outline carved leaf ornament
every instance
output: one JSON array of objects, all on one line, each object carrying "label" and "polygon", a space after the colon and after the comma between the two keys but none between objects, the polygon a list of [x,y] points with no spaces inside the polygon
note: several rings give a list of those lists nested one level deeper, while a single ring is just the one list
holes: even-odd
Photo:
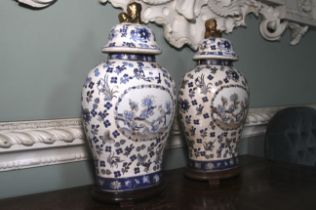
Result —
[{"label": "carved leaf ornament", "polygon": [[[225,0],[134,0],[142,4],[142,20],[145,22],[154,22],[163,26],[164,31],[164,35],[170,44],[177,48],[180,48],[187,44],[193,49],[197,49],[198,44],[203,37],[204,31],[204,22],[208,19],[216,19],[218,25],[218,29],[224,32],[229,33],[238,27],[245,26],[245,19],[249,12],[262,17],[260,25],[260,32],[264,38],[271,41],[275,41],[280,39],[286,29],[289,29],[292,45],[298,44],[302,37],[308,30],[308,25],[316,26],[316,3],[312,0]],[[19,2],[37,8],[43,8],[52,4],[57,0],[16,0]],[[114,7],[118,7],[124,10],[131,0],[98,0],[102,3],[110,2]]]},{"label": "carved leaf ornament", "polygon": [[[296,19],[295,23],[287,19],[287,4],[282,0],[268,0],[264,1],[252,0],[137,0],[143,5],[142,18],[145,22],[154,22],[163,26],[165,38],[175,47],[180,48],[186,44],[196,50],[198,44],[203,37],[204,31],[204,22],[208,19],[216,19],[219,30],[228,33],[232,32],[236,27],[245,26],[245,17],[250,13],[263,17],[260,24],[260,32],[265,39],[272,41],[279,40],[287,28],[290,28],[291,40],[291,44],[294,45],[298,43],[303,35],[307,32],[308,27],[300,25]],[[299,0],[297,4],[298,9],[311,14],[313,4],[311,0]],[[125,8],[130,0],[100,0],[104,3],[109,2],[116,7]]]},{"label": "carved leaf ornament", "polygon": [[28,5],[32,7],[39,8],[43,8],[49,6],[55,2],[57,0],[16,0],[20,3]]}]

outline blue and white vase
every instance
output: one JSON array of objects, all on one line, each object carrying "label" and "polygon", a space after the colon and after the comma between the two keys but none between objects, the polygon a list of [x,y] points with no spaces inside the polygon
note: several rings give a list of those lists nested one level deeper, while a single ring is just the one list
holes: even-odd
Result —
[{"label": "blue and white vase", "polygon": [[103,52],[108,53],[108,60],[94,68],[89,74],[85,82],[82,93],[83,124],[88,141],[92,151],[96,171],[97,187],[100,192],[116,193],[133,192],[140,190],[149,189],[161,184],[161,171],[164,149],[174,117],[176,100],[175,91],[175,84],[167,70],[156,64],[155,55],[159,54],[160,50],[156,43],[154,35],[148,27],[142,24],[122,23],[114,27],[110,33],[108,42],[103,49]]},{"label": "blue and white vase", "polygon": [[194,58],[197,62],[197,66],[191,71],[186,74],[179,92],[179,107],[180,121],[184,128],[184,133],[187,141],[189,158],[187,176],[198,179],[217,179],[226,178],[238,174],[238,146],[244,124],[247,116],[249,91],[246,80],[239,71],[233,68],[233,63],[237,58],[230,41],[224,38],[217,38],[211,37],[202,41]]}]

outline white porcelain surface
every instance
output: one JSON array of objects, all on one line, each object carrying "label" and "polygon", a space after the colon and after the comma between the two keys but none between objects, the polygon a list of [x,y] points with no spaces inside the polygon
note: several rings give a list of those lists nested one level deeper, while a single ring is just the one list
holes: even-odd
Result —
[{"label": "white porcelain surface", "polygon": [[238,148],[243,126],[247,117],[249,92],[246,80],[239,71],[233,68],[233,61],[237,58],[228,40],[223,38],[211,38],[202,41],[200,48],[194,58],[198,60],[198,65],[191,71],[186,74],[179,92],[179,111],[181,122],[184,128],[184,132],[188,145],[189,161],[188,166],[194,169],[209,172],[225,170],[233,168],[238,165]]},{"label": "white porcelain surface", "polygon": [[155,62],[155,54],[160,52],[154,40],[154,35],[148,27],[137,24],[124,23],[114,27],[109,37],[109,41],[103,51],[110,52],[108,61],[97,66],[89,74],[83,88],[82,94],[83,124],[88,141],[94,157],[98,185],[101,190],[111,192],[138,190],[155,186],[160,183],[161,176],[160,172],[162,164],[164,148],[171,128],[175,112],[175,85],[169,73]]}]

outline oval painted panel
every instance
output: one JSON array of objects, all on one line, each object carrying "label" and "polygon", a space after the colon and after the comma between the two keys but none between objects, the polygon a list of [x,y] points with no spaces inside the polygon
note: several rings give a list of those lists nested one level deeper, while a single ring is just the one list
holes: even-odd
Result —
[{"label": "oval painted panel", "polygon": [[248,104],[248,94],[247,89],[239,85],[229,85],[227,86],[222,86],[219,90],[215,92],[214,97],[212,101],[211,107],[212,113],[212,118],[216,125],[218,125],[221,129],[226,130],[231,130],[239,128],[243,123],[247,116]]},{"label": "oval painted panel", "polygon": [[166,131],[172,121],[173,115],[173,102],[171,93],[165,88],[161,86],[157,85],[141,85],[139,86],[135,86],[127,89],[119,98],[115,108],[116,110],[116,114],[115,118],[118,129],[127,137],[132,140],[137,141],[142,141],[151,140],[157,137]]}]

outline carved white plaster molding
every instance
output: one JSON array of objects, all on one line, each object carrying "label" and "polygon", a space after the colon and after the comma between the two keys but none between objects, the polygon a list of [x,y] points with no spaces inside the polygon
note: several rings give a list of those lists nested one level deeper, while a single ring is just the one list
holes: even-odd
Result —
[{"label": "carved white plaster molding", "polygon": [[81,123],[80,119],[60,119],[56,120],[29,121],[17,122],[0,123],[0,152],[8,151],[6,149],[10,148],[10,152],[20,150],[24,150],[36,148],[40,148],[45,147],[45,148],[54,147],[67,146],[70,144],[82,144],[83,142],[84,135],[81,128]]},{"label": "carved white plaster molding", "polygon": [[70,162],[78,161],[87,159],[87,153],[84,144],[84,135],[82,131],[80,119],[59,119],[57,120],[23,121],[21,122],[7,122],[0,123],[0,171],[4,171],[25,168],[48,165]]},{"label": "carved white plaster molding", "polygon": [[[80,161],[89,159],[80,118],[74,118],[72,119],[42,120],[36,121],[6,122],[0,123],[0,171],[6,171],[34,167]],[[252,108],[249,112],[243,134],[243,138],[258,136],[263,135],[266,130],[266,125],[275,113],[284,107],[268,107],[266,108]],[[184,142],[178,124],[175,122],[167,148],[172,149],[184,147]],[[310,106],[316,108],[316,104]]]},{"label": "carved white plaster molding", "polygon": [[[218,28],[224,32],[228,33],[232,32],[235,28],[246,25],[245,20],[248,14],[252,13],[262,18],[260,25],[260,32],[265,39],[272,41],[279,40],[287,28],[291,34],[291,44],[297,44],[308,29],[307,25],[316,26],[316,5],[314,0],[301,0],[297,1],[293,0],[136,0],[143,5],[142,18],[144,22],[154,22],[164,27],[164,35],[168,42],[179,49],[186,44],[197,50],[198,44],[203,37],[204,31],[204,24],[206,20],[212,18],[217,20]],[[125,9],[130,0],[99,0],[103,3],[109,2],[115,7]]]},{"label": "carved white plaster molding", "polygon": [[[246,16],[251,13],[262,17],[260,25],[260,32],[265,39],[272,41],[279,40],[287,28],[289,29],[291,38],[290,43],[293,45],[298,44],[302,37],[308,30],[308,26],[316,26],[316,5],[315,0],[135,0],[143,5],[142,18],[145,22],[154,22],[164,27],[164,35],[168,42],[175,47],[180,48],[187,44],[195,50],[203,37],[204,31],[204,22],[208,19],[212,18],[217,20],[218,28],[226,33],[230,33],[236,28],[247,25],[245,23]],[[56,0],[15,0],[21,3],[36,8],[42,8],[52,5]],[[98,0],[102,3],[110,2],[115,7],[125,9],[127,5],[131,0]]]},{"label": "carved white plaster molding", "polygon": [[23,4],[36,8],[42,8],[47,7],[51,5],[56,1],[58,0],[16,0],[20,3]]}]

